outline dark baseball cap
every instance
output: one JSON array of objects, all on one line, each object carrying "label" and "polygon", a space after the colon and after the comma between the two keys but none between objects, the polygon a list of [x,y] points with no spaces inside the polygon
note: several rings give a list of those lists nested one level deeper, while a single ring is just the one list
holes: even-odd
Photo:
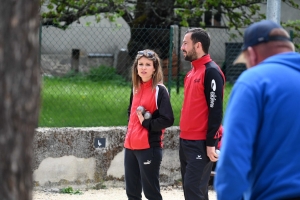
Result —
[{"label": "dark baseball cap", "polygon": [[234,64],[241,63],[245,63],[245,61],[243,53],[247,48],[253,46],[271,41],[290,41],[290,38],[285,36],[279,35],[274,35],[270,36],[271,31],[274,29],[283,29],[283,27],[279,24],[273,21],[269,20],[261,20],[263,21],[256,22],[252,24],[245,30],[244,37],[244,42],[242,48],[242,52],[237,58],[234,62]]}]

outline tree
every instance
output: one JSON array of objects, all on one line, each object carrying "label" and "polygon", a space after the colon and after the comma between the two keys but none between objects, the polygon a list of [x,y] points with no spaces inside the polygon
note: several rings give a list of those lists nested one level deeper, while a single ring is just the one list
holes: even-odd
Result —
[{"label": "tree", "polygon": [[40,89],[39,82],[40,77],[38,57],[39,53],[38,44],[38,28],[40,23],[39,14],[39,1],[35,0],[19,0],[17,1],[6,0],[1,1],[0,12],[0,78],[0,168],[0,199],[11,200],[26,200],[32,198],[32,189],[33,185],[32,170],[32,162],[33,150],[32,146],[34,133],[38,120],[38,113]]},{"label": "tree", "polygon": [[[65,28],[69,25],[83,16],[88,16],[95,15],[98,21],[101,21],[100,13],[106,13],[106,17],[113,21],[114,21],[116,17],[123,17],[126,22],[131,26],[137,25],[155,25],[168,26],[179,23],[183,26],[187,27],[192,25],[203,26],[208,25],[198,21],[197,23],[193,22],[193,18],[198,18],[205,13],[211,14],[215,10],[217,17],[223,16],[227,22],[226,26],[229,28],[233,28],[237,29],[241,27],[246,26],[255,21],[265,18],[265,15],[260,13],[260,3],[267,3],[267,0],[159,0],[161,1],[153,0],[79,0],[41,0],[41,2],[48,10],[42,14],[42,25],[53,25],[61,28]],[[293,0],[283,0],[281,1],[294,8],[300,9],[300,5]]]},{"label": "tree", "polygon": [[[100,13],[106,13],[106,17],[113,21],[118,17],[123,17],[130,27],[134,27],[138,25],[147,27],[151,26],[160,26],[169,27],[174,24],[179,24],[186,27],[191,26],[199,26],[203,27],[212,25],[211,19],[214,12],[214,20],[218,21],[220,17],[224,17],[226,22],[226,27],[237,30],[250,24],[255,21],[265,18],[265,15],[261,13],[260,4],[268,2],[265,0],[158,0],[72,0],[42,0],[43,5],[47,7],[48,10],[42,14],[42,24],[56,26],[61,28],[65,28],[73,22],[78,20],[80,17],[85,16],[95,15],[97,20],[101,21]],[[297,28],[296,31],[299,31],[300,22],[291,22],[283,24],[287,27]],[[299,5],[292,0],[281,0],[285,3],[294,8],[299,9]],[[298,32],[296,32],[294,37],[300,37]],[[129,41],[134,43],[138,43],[142,41]],[[205,20],[202,20],[203,13],[205,16]]]},{"label": "tree", "polygon": [[[293,32],[292,38],[300,38],[300,20],[289,20],[285,23],[283,23],[283,26],[287,28],[289,28],[294,31]],[[298,43],[295,44],[296,50],[297,48],[300,52],[300,44]]]}]

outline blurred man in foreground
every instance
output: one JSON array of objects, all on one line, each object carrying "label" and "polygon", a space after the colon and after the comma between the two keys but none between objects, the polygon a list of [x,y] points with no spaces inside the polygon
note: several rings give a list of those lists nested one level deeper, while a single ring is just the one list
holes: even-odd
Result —
[{"label": "blurred man in foreground", "polygon": [[300,103],[300,54],[294,52],[294,46],[289,37],[288,33],[277,23],[267,20],[263,20],[249,26],[245,32],[242,53],[236,61],[245,63],[248,68],[238,79],[233,88],[224,119],[224,133],[222,141],[222,147],[217,166],[214,184],[218,200],[237,200],[296,199],[300,199]]}]

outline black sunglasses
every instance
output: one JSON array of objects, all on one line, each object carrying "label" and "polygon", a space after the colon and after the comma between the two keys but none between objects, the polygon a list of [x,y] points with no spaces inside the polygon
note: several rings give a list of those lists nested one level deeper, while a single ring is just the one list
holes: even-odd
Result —
[{"label": "black sunglasses", "polygon": [[148,58],[155,58],[155,53],[150,51],[146,51],[144,50],[142,51],[138,51],[138,55],[146,56]]}]

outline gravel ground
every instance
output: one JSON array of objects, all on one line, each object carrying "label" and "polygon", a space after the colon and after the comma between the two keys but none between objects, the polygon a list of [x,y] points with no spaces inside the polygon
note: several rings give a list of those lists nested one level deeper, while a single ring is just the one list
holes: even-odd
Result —
[{"label": "gravel ground", "polygon": [[[96,190],[91,189],[86,191],[81,191],[84,193],[82,194],[66,194],[60,193],[59,194],[58,189],[35,189],[33,192],[33,200],[97,200],[101,199],[110,200],[126,200],[127,198],[124,188],[118,187],[120,188],[112,188]],[[166,187],[168,188],[162,188],[161,192],[164,200],[184,200],[183,192],[182,189],[174,188],[176,189],[172,188]],[[212,200],[217,200],[215,191],[211,190],[209,190],[209,199]],[[143,195],[143,200],[147,200],[146,199]]]}]

